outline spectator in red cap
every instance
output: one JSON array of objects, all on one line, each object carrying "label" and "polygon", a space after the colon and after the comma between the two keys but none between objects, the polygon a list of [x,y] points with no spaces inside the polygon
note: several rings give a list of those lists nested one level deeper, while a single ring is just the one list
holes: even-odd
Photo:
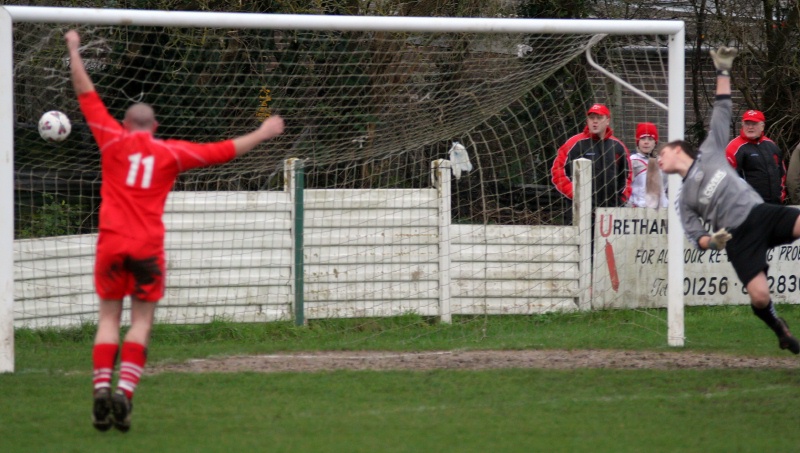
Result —
[{"label": "spectator in red cap", "polygon": [[747,110],[742,117],[742,126],[740,135],[732,140],[726,147],[726,156],[728,161],[741,177],[746,180],[767,203],[782,204],[786,196],[785,185],[786,172],[783,160],[783,155],[779,147],[764,134],[765,116],[760,110]]},{"label": "spectator in red cap", "polygon": [[604,104],[595,104],[588,108],[586,126],[582,132],[571,137],[559,148],[551,170],[552,181],[558,191],[572,201],[573,194],[572,161],[581,158],[589,159],[593,164],[593,205],[597,207],[608,207],[623,206],[629,199],[631,192],[632,174],[630,170],[630,154],[625,144],[613,135],[613,130],[609,127],[611,113]]},{"label": "spectator in red cap", "polygon": [[631,161],[633,177],[630,205],[636,207],[664,208],[668,206],[668,201],[665,188],[664,176],[658,167],[656,157],[653,153],[658,142],[658,131],[656,125],[648,122],[637,123],[635,136],[636,142],[636,151],[631,154]]}]

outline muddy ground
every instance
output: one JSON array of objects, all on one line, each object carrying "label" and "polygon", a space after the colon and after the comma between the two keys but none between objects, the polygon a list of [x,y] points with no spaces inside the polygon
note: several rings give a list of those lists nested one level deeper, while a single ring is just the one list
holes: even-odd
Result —
[{"label": "muddy ground", "polygon": [[659,352],[607,350],[493,350],[482,351],[395,352],[361,351],[316,352],[224,357],[196,360],[180,363],[154,364],[147,369],[148,374],[167,372],[192,372],[196,373],[219,372],[320,372],[336,370],[419,370],[455,369],[472,370],[514,368],[561,369],[594,368],[623,369],[743,369],[763,368],[788,369],[800,368],[800,360],[790,354],[785,357],[746,357],[721,354],[676,351]]}]

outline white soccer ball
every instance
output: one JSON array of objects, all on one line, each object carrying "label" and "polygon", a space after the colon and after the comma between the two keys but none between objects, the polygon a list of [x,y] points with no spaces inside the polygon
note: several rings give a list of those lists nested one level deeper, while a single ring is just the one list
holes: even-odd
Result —
[{"label": "white soccer ball", "polygon": [[42,138],[47,141],[54,142],[65,140],[69,135],[71,131],[71,123],[68,117],[62,112],[53,110],[47,112],[42,115],[38,123],[38,130]]}]

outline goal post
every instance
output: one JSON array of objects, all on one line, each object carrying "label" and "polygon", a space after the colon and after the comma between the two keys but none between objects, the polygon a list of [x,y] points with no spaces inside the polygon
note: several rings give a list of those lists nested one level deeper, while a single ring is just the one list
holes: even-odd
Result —
[{"label": "goal post", "polygon": [[[675,195],[671,195],[668,211],[668,221],[671,227],[668,232],[668,292],[667,296],[668,336],[668,345],[676,347],[683,347],[685,342],[684,305],[683,285],[684,271],[682,256],[684,248],[684,233],[675,202]],[[680,78],[671,77],[669,81],[669,106],[682,106],[684,101],[684,88],[685,58],[676,56],[678,52],[682,53],[684,46],[685,31],[683,27],[674,34],[669,36],[669,73],[681,74]],[[668,114],[668,136],[670,141],[684,138],[685,108],[670,108]],[[675,174],[668,177],[668,189],[670,194],[676,194],[680,192],[681,180],[680,175]]]},{"label": "goal post", "polygon": [[[532,152],[531,147],[554,150],[554,144],[574,132],[593,96],[583,96],[576,80],[552,87],[554,75],[568,62],[581,57],[592,36],[668,36],[668,62],[668,139],[684,138],[684,23],[679,21],[337,16],[2,6],[0,10],[0,153],[0,206],[4,220],[0,225],[0,256],[14,257],[15,231],[24,230],[28,237],[95,233],[92,213],[99,201],[84,192],[98,185],[98,175],[90,175],[63,200],[46,193],[49,186],[69,185],[69,176],[55,182],[29,182],[30,220],[52,212],[70,217],[73,198],[86,212],[78,228],[43,232],[11,221],[20,202],[15,196],[15,149],[30,131],[14,127],[23,116],[28,122],[45,104],[74,102],[66,75],[61,31],[71,23],[97,34],[99,39],[85,41],[87,66],[104,74],[97,88],[114,109],[152,94],[170,102],[171,135],[200,142],[230,137],[253,127],[253,121],[268,114],[279,89],[278,110],[290,120],[286,135],[276,142],[274,155],[250,157],[229,165],[225,173],[198,172],[178,183],[184,190],[250,191],[276,187],[284,159],[296,157],[305,159],[307,187],[360,189],[373,187],[410,189],[422,187],[431,158],[443,157],[451,143],[459,139],[467,146],[480,176],[488,164],[494,175],[502,174],[507,180],[462,179],[453,209],[465,211],[463,222],[469,221],[473,209],[484,209],[478,223],[493,224],[508,208],[497,203],[524,190],[546,190],[525,185],[526,178],[547,179],[541,173],[552,156]],[[673,207],[670,208],[668,339],[671,346],[683,346],[682,232]],[[0,261],[0,372],[13,372],[15,267],[11,258]],[[408,283],[396,275],[396,268],[370,268],[379,279],[357,296],[369,301],[382,299],[380,291],[391,291]],[[243,298],[242,306],[250,304],[250,295],[237,276],[204,267],[203,277],[220,282],[231,291],[221,299]],[[233,242],[237,256],[253,256],[250,246],[265,241],[246,225]],[[64,149],[52,160],[65,159],[59,171],[83,170],[82,149]],[[249,262],[240,265],[256,280],[287,277],[268,266],[259,271]],[[170,46],[170,65],[159,66],[142,48]],[[180,296],[196,294],[196,277],[186,271],[179,286]],[[88,276],[76,272],[55,275],[67,285],[85,285]],[[409,303],[421,304],[433,282],[410,282],[419,291]],[[397,241],[396,249],[402,252],[422,253],[424,244]],[[17,26],[57,25],[53,30],[14,34]],[[343,32],[370,34],[357,44],[338,39]],[[38,51],[29,55],[15,55],[15,38]],[[515,159],[484,154],[503,147],[514,147]],[[41,150],[43,156],[26,156],[25,167],[36,168],[49,150]],[[304,31],[327,32],[331,35],[304,43]],[[277,289],[261,286],[256,297],[271,298]],[[341,66],[328,65],[334,52],[353,52],[340,58]],[[30,77],[31,86],[15,89],[15,77]],[[515,286],[505,278],[493,282],[498,291]],[[135,65],[145,63],[161,78],[151,78]],[[198,127],[194,108],[210,111]],[[197,59],[215,59],[215,68],[195,65]],[[63,297],[83,301],[87,295],[64,291]],[[670,177],[670,193],[678,193],[679,179]],[[162,27],[156,32],[132,30],[126,27]],[[109,60],[111,54],[124,56],[125,64]],[[273,54],[291,52],[292,59],[281,60]],[[115,83],[114,95],[103,90],[106,83]],[[526,123],[534,114],[541,131]],[[477,45],[467,40],[473,35],[484,37]],[[316,212],[324,224],[326,205]],[[69,261],[85,263],[89,258],[81,255]],[[73,314],[78,318],[90,309],[88,305]],[[347,269],[365,264],[351,259]],[[77,126],[72,135],[89,136]],[[170,31],[187,30],[186,35],[172,36]],[[540,90],[547,99],[539,100],[533,90]],[[353,209],[354,223],[360,226],[357,209]],[[210,259],[228,263],[231,259],[214,256]],[[270,258],[260,255],[253,259],[263,263]],[[238,30],[256,30],[251,36]],[[391,41],[391,33],[404,34]],[[412,223],[407,229],[424,229]],[[137,42],[143,36],[154,41]],[[565,108],[557,114],[548,109]],[[569,104],[572,93],[577,105]]]},{"label": "goal post", "polygon": [[13,61],[12,20],[7,11],[3,10],[0,13],[0,60],[5,64],[0,70],[0,210],[4,219],[0,224],[0,256],[6,257],[0,260],[0,372],[14,372],[14,291],[13,260],[14,226],[12,220],[14,213],[14,171],[13,148],[14,144],[13,123]]}]

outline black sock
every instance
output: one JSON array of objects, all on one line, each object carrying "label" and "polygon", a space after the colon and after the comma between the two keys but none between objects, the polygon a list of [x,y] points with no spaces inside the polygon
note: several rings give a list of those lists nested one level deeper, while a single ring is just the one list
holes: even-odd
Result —
[{"label": "black sock", "polygon": [[778,321],[777,313],[775,309],[772,301],[770,300],[768,305],[763,308],[758,308],[753,305],[751,305],[754,314],[758,317],[774,331],[777,332],[780,328]]}]

